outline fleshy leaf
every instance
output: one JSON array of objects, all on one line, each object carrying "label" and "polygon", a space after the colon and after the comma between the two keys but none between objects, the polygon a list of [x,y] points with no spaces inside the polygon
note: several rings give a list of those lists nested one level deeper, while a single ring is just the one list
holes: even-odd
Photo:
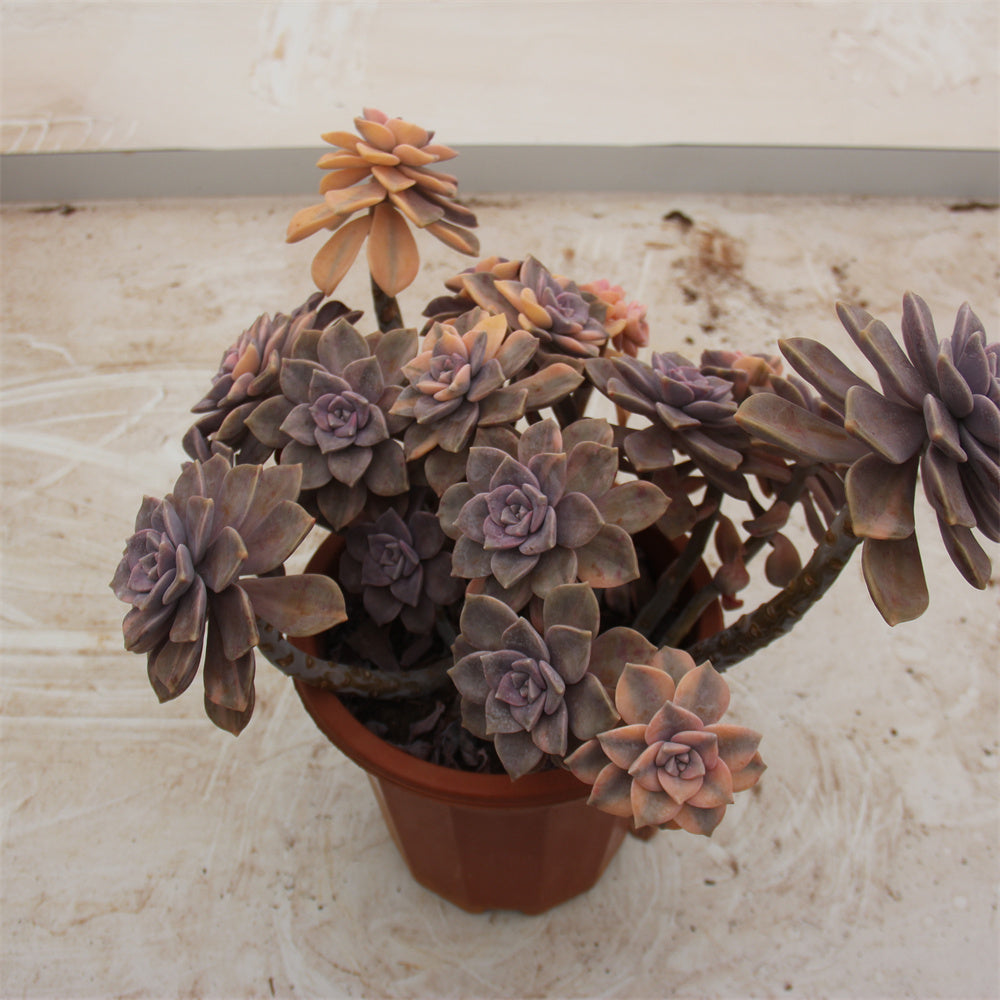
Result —
[{"label": "fleshy leaf", "polygon": [[918,618],[927,609],[929,598],[915,534],[906,539],[894,540],[865,539],[862,553],[862,570],[872,600],[888,624],[893,625]]}]

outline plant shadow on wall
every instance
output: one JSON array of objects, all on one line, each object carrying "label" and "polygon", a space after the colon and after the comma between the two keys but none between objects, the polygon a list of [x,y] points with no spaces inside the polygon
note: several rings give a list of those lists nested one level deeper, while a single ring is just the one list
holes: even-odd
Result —
[{"label": "plant shadow on wall", "polygon": [[[976,589],[987,587],[992,565],[976,534],[1000,542],[1000,353],[967,303],[959,308],[950,337],[941,337],[922,298],[904,294],[901,339],[861,307],[838,303],[836,315],[872,370],[856,373],[819,341],[796,337],[780,340],[781,355],[708,350],[696,361],[670,351],[649,356],[646,309],[605,278],[578,283],[535,260],[486,257],[452,277],[424,310],[421,329],[405,325],[396,297],[420,271],[415,228],[472,257],[479,255],[475,215],[457,199],[457,178],[437,168],[456,154],[418,126],[367,108],[353,131],[328,132],[320,202],[294,215],[289,241],[327,234],[311,266],[317,290],[289,314],[262,315],[228,348],[182,444],[189,456],[170,494],[144,500],[111,586],[130,608],[123,622],[126,648],[146,656],[150,682],[161,702],[182,694],[202,668],[205,709],[215,724],[237,735],[253,715],[256,648],[289,676],[323,730],[374,776],[385,817],[416,878],[471,909],[503,904],[535,912],[567,896],[456,898],[407,851],[399,788],[412,796],[420,780],[390,774],[400,758],[416,761],[416,775],[448,772],[460,788],[438,795],[470,816],[448,820],[451,855],[483,854],[501,871],[537,830],[497,833],[498,809],[526,813],[548,802],[564,809],[546,830],[555,869],[566,846],[583,839],[583,815],[600,815],[607,827],[594,851],[594,882],[627,828],[647,838],[664,829],[711,835],[737,793],[756,785],[764,771],[757,732],[725,721],[730,695],[723,673],[788,631],[827,591],[857,547],[870,597],[890,626],[917,618],[929,604],[913,517],[918,481],[955,568]],[[373,318],[331,296],[364,249],[371,278]],[[330,535],[304,574],[286,575],[283,564],[317,523]],[[741,606],[753,570],[774,590],[757,608]],[[793,516],[807,525],[814,549],[801,555],[785,531]],[[351,749],[338,733],[352,726],[361,733]],[[614,419],[593,415],[601,402]]]}]

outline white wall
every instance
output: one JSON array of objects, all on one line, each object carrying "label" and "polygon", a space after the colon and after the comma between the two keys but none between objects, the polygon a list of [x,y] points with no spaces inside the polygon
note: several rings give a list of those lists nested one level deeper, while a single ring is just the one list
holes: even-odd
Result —
[{"label": "white wall", "polygon": [[700,144],[926,148],[997,148],[1000,144],[998,101],[998,4],[993,0],[908,0],[904,2],[700,0],[343,0],[319,3],[294,0],[114,0],[102,2],[6,2],[2,3],[2,151],[9,152],[108,150],[274,148],[317,146],[319,132],[346,126],[366,103],[435,128],[441,140],[455,145],[540,143],[614,145]]}]

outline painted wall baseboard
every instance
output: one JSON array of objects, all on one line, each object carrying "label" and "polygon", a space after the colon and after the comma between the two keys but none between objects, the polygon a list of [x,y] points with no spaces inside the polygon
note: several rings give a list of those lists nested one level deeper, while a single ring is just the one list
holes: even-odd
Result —
[{"label": "painted wall baseboard", "polygon": [[[809,147],[669,146],[618,147],[596,146],[484,146],[462,146],[455,167],[464,193],[487,192],[571,191],[676,192],[944,197],[993,203],[1000,199],[1000,150]],[[9,202],[63,202],[110,198],[270,196],[315,194],[320,172],[313,166],[319,154],[315,148],[199,150],[9,154],[0,157],[0,199]]]}]

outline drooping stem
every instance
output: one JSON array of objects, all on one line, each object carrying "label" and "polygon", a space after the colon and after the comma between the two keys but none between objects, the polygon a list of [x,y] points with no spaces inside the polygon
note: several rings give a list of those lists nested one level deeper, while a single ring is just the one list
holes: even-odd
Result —
[{"label": "drooping stem", "polygon": [[[692,597],[686,606],[671,620],[664,621],[649,637],[656,645],[678,646],[681,641],[695,626],[699,618],[716,599],[722,596],[722,591],[713,579]],[[772,509],[782,502],[790,507],[800,496],[813,470],[812,466],[803,465],[798,467],[775,499]],[[750,562],[763,548],[773,533],[752,536],[742,545],[742,558],[744,565]],[[751,506],[758,517],[764,514],[763,508],[754,501]]]},{"label": "drooping stem", "polygon": [[791,630],[801,617],[822,597],[837,578],[861,540],[851,530],[846,506],[837,515],[806,565],[789,585],[774,597],[714,636],[698,642],[688,650],[697,664],[709,659],[717,671],[722,672],[755,653]]},{"label": "drooping stem", "polygon": [[312,685],[338,693],[363,695],[368,697],[399,700],[428,693],[450,683],[447,671],[454,663],[450,657],[439,660],[427,667],[416,670],[396,673],[343,664],[318,658],[299,650],[272,626],[258,618],[257,625],[260,636],[258,648],[271,663],[286,675],[300,679]]},{"label": "drooping stem", "polygon": [[401,311],[396,298],[386,294],[372,276],[371,287],[374,310],[380,331],[385,332],[404,327]]},{"label": "drooping stem", "polygon": [[[717,504],[716,509],[696,525],[683,551],[662,576],[654,593],[637,615],[632,626],[637,631],[653,639],[651,634],[669,611],[700,560],[715,524],[718,510]],[[706,500],[718,500],[722,493],[711,486],[706,493]]]}]

